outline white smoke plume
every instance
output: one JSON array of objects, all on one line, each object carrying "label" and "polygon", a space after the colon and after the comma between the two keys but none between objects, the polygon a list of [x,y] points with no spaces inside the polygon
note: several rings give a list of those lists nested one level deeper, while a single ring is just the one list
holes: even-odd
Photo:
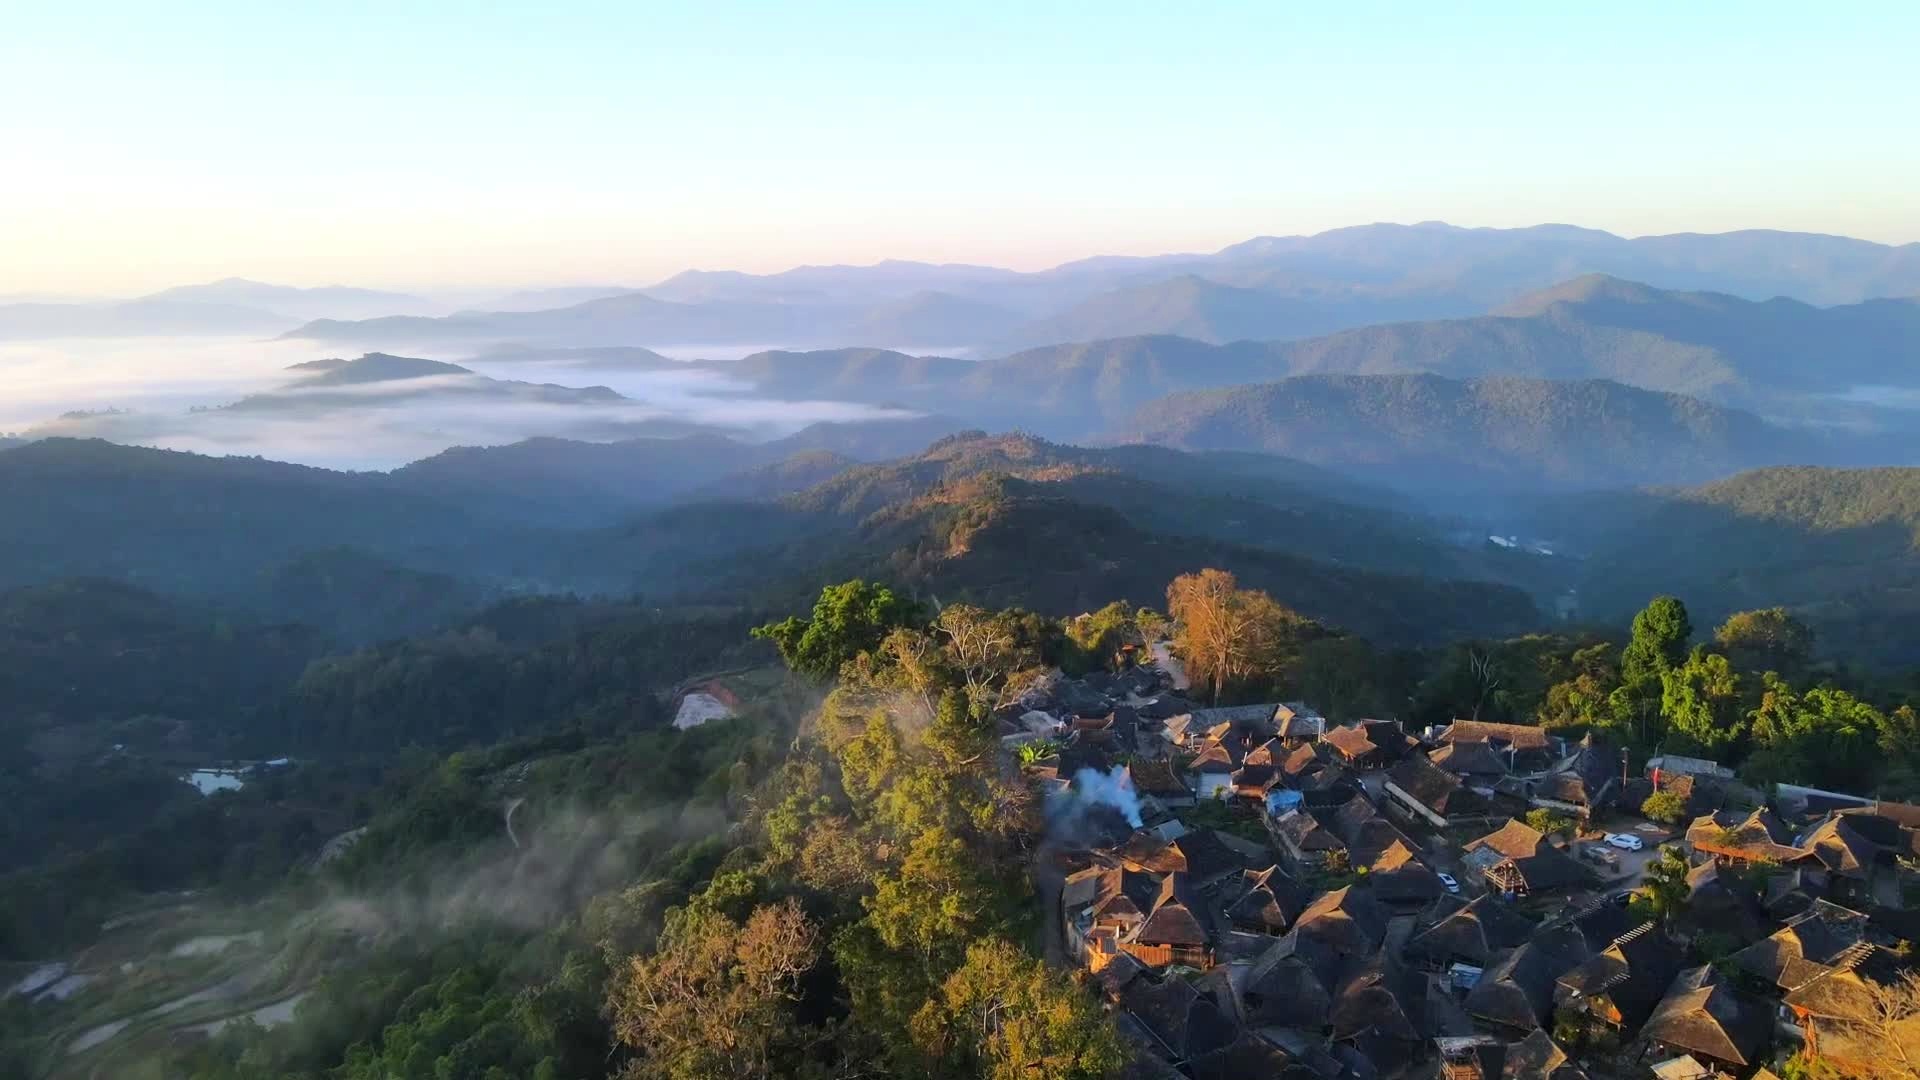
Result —
[{"label": "white smoke plume", "polygon": [[1083,768],[1075,774],[1070,791],[1089,806],[1108,805],[1120,811],[1130,825],[1138,829],[1143,824],[1139,800],[1124,766],[1115,766],[1105,774],[1089,768]]}]

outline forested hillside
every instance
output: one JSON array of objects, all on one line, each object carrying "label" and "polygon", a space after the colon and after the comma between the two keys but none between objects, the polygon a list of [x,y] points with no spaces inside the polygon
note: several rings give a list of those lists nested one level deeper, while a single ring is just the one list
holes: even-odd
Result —
[{"label": "forested hillside", "polygon": [[1251,386],[1176,395],[1144,406],[1114,437],[1195,450],[1260,450],[1345,469],[1365,479],[1441,490],[1606,488],[1717,479],[1756,463],[1823,460],[1843,451],[1821,435],[1772,425],[1753,415],[1674,394],[1654,393],[1607,381],[1560,382],[1514,378],[1455,380],[1432,375],[1305,376]]}]

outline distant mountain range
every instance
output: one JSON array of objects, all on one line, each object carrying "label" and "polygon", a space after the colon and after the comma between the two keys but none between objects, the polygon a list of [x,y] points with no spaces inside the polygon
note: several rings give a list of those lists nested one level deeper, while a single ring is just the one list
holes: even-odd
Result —
[{"label": "distant mountain range", "polygon": [[1474,229],[1431,223],[1361,225],[1308,236],[1260,237],[1210,253],[1088,258],[1037,272],[892,260],[865,266],[806,266],[772,274],[691,270],[645,288],[593,285],[522,290],[484,301],[481,308],[449,314],[437,300],[345,286],[301,289],[237,279],[171,289],[135,300],[82,304],[0,304],[0,338],[80,336],[280,333],[389,350],[425,342],[635,346],[922,347],[982,357],[1057,343],[1151,334],[1173,334],[1211,342],[1299,339],[1376,324],[1486,315],[1529,293],[1588,274],[1604,274],[1668,289],[1711,291],[1762,302],[1778,295],[1824,306],[1920,295],[1920,245],[1889,246],[1840,237],[1768,231],[1627,238],[1559,224],[1517,229]]},{"label": "distant mountain range", "polygon": [[1174,334],[1217,343],[1301,338],[1387,322],[1469,317],[1490,313],[1529,293],[1584,275],[1603,274],[1672,289],[1710,290],[1758,301],[1781,295],[1824,306],[1920,294],[1920,244],[1895,247],[1837,237],[1763,231],[1636,238],[1565,226],[1499,230],[1430,224],[1361,226],[1304,237],[1262,237],[1209,254],[1093,258],[1038,272],[892,261],[868,266],[815,266],[768,274],[687,272],[643,290],[598,297],[555,292],[554,300],[583,300],[542,310],[469,311],[446,317],[316,321],[291,332],[296,336],[386,348],[429,342],[511,341],[537,345],[743,345],[930,347],[984,355],[1040,345],[1149,334]]},{"label": "distant mountain range", "polygon": [[144,299],[196,304],[222,304],[268,311],[278,316],[307,319],[327,317],[364,318],[426,310],[434,306],[432,302],[419,296],[386,291],[340,286],[304,288],[266,283],[240,278],[229,278],[209,283],[174,287],[153,294]]},{"label": "distant mountain range", "polygon": [[43,339],[83,337],[274,335],[304,321],[322,317],[365,318],[398,312],[430,310],[430,302],[408,295],[345,287],[297,288],[232,278],[206,284],[176,287],[134,299],[114,301],[0,304],[0,339]]}]

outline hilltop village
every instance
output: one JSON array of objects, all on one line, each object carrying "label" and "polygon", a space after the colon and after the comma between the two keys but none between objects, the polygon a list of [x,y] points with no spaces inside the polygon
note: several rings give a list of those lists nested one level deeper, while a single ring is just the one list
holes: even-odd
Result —
[{"label": "hilltop village", "polygon": [[[1920,1059],[1920,1021],[1910,967],[1920,914],[1902,902],[1919,880],[1920,808],[1798,787],[1756,793],[1712,761],[1666,756],[1631,771],[1623,752],[1591,737],[1571,742],[1536,726],[1461,721],[1417,732],[1385,720],[1334,726],[1301,701],[1202,709],[1165,672],[1151,664],[1075,680],[1054,676],[998,712],[1001,741],[1045,796],[1051,837],[1035,876],[1049,960],[1083,973],[1136,1050],[1136,1077],[1443,1078],[1447,1080],[1573,1080],[1585,1076],[1775,1079],[1774,1069],[1800,1051],[1836,1076],[1875,1076],[1882,1063]],[[1679,813],[1672,827],[1641,816],[1656,791],[1672,795]]]}]

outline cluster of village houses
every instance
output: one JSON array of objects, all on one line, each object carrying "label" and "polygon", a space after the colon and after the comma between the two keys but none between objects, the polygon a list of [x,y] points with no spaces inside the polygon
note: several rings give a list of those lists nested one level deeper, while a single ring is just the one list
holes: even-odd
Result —
[{"label": "cluster of village houses", "polygon": [[[1046,682],[1001,714],[1007,744],[1045,739],[1058,753],[1030,770],[1058,818],[1045,898],[1060,960],[1086,972],[1137,1049],[1139,1077],[1504,1080],[1614,1076],[1775,1078],[1769,1067],[1804,1049],[1847,1076],[1906,1053],[1920,1069],[1920,1015],[1889,1018],[1874,997],[1913,963],[1920,913],[1901,901],[1920,855],[1920,808],[1802,790],[1776,806],[1731,810],[1732,775],[1711,762],[1666,757],[1631,775],[1621,752],[1590,739],[1568,742],[1538,727],[1470,721],[1418,733],[1381,720],[1335,727],[1300,702],[1202,709],[1169,690],[1153,668]],[[1628,902],[1641,865],[1665,842],[1680,847],[1691,865],[1683,914],[1656,924]],[[1693,823],[1673,836],[1639,821],[1644,848],[1594,828],[1608,820],[1634,830],[1640,805],[1656,787],[1683,798]],[[1579,824],[1548,837],[1522,820],[1539,807]]]}]

